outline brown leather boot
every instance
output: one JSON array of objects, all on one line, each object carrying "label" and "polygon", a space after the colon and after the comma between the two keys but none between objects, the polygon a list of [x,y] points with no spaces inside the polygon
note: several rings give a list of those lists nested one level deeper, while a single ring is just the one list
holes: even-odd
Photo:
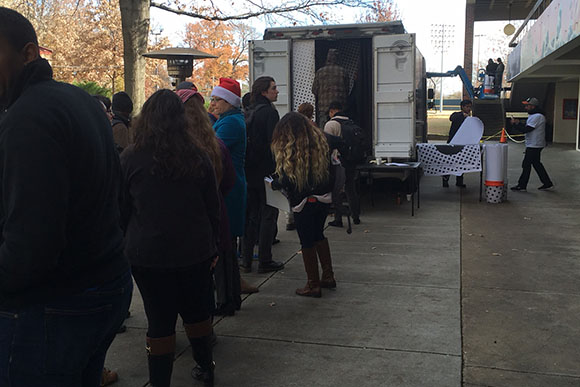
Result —
[{"label": "brown leather boot", "polygon": [[241,292],[241,294],[251,294],[259,292],[259,288],[250,284],[247,282],[242,278],[240,278]]},{"label": "brown leather boot", "polygon": [[336,283],[333,272],[331,255],[329,246],[328,239],[325,239],[316,243],[315,247],[318,254],[322,270],[322,275],[320,283],[320,288],[328,288],[332,289],[336,288]]},{"label": "brown leather boot", "polygon": [[317,257],[315,248],[303,248],[302,253],[304,264],[307,275],[308,281],[305,287],[303,288],[296,289],[296,294],[302,296],[320,298],[321,296],[321,292],[319,274]]}]

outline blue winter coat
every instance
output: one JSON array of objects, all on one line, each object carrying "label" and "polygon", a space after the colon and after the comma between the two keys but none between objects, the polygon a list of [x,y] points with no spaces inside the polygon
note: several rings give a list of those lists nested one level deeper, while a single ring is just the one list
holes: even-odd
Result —
[{"label": "blue winter coat", "polygon": [[244,115],[240,109],[233,109],[222,114],[218,120],[213,126],[217,136],[224,142],[230,152],[236,174],[236,181],[233,189],[226,195],[225,199],[230,225],[232,237],[243,236],[244,232],[246,207],[246,180],[244,167],[246,144],[246,132]]}]

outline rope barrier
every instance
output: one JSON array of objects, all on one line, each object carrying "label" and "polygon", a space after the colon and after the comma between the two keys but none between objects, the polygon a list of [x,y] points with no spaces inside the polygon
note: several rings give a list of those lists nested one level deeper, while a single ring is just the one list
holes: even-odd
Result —
[{"label": "rope barrier", "polygon": [[[522,137],[526,135],[524,134],[519,134],[511,136],[510,136],[508,132],[507,131],[505,132],[508,138],[515,143],[522,143],[526,141],[524,140],[519,141],[515,139],[513,138],[515,137]],[[484,137],[483,136],[482,141],[487,141],[494,138],[500,138],[502,130],[501,132],[501,130],[496,133],[490,136]]]}]

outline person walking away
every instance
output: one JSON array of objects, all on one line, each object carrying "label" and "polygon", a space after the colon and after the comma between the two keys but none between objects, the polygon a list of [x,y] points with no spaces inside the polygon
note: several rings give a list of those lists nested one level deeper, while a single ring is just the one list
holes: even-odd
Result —
[{"label": "person walking away", "polygon": [[[345,185],[344,187],[352,216],[354,224],[360,224],[360,200],[356,190],[356,181],[357,175],[356,166],[357,162],[361,162],[355,154],[360,153],[360,145],[362,133],[355,133],[359,127],[343,113],[343,105],[338,101],[333,101],[330,105],[329,115],[331,118],[326,124],[324,128],[324,132],[338,137],[342,137],[350,151],[345,154],[340,155],[340,161],[344,168],[345,176]],[[341,210],[340,195],[333,195],[333,201],[335,209],[334,221],[329,222],[329,225],[335,227],[343,227]],[[342,131],[344,127],[348,132]],[[337,153],[335,151],[335,158]]]},{"label": "person walking away", "polygon": [[209,303],[211,284],[211,268],[217,256],[220,217],[219,198],[214,168],[208,156],[196,144],[181,101],[173,91],[162,89],[153,94],[145,103],[135,123],[135,143],[129,146],[121,155],[124,188],[123,192],[122,223],[126,231],[125,252],[132,266],[133,275],[142,297],[148,324],[147,343],[150,384],[156,387],[170,386],[175,349],[175,326],[178,314],[182,318],[197,366],[191,373],[194,378],[203,381],[206,386],[213,386],[214,370],[211,342],[212,328]]},{"label": "person walking away", "polygon": [[113,136],[116,144],[124,150],[133,140],[130,128],[131,126],[131,114],[133,110],[133,104],[131,99],[127,93],[122,91],[113,95],[112,103],[113,121],[112,119]]},{"label": "person walking away", "polygon": [[505,68],[505,66],[502,61],[501,58],[497,58],[497,65],[495,73],[494,86],[495,84],[495,93],[499,95],[501,92],[503,79],[503,75]]},{"label": "person walking away", "polygon": [[[220,84],[214,88],[212,92],[210,108],[219,118],[213,126],[218,138],[224,142],[230,153],[236,174],[236,181],[234,187],[225,197],[225,202],[227,209],[230,226],[232,249],[234,255],[237,251],[237,239],[243,236],[245,227],[247,190],[246,185],[246,178],[244,166],[246,151],[246,133],[245,120],[241,108],[241,88],[237,81],[227,78],[220,78]],[[240,309],[241,299],[238,292],[249,293],[258,292],[257,288],[239,278],[240,290],[235,289],[236,293],[235,298],[236,309]],[[235,274],[239,277],[237,255],[233,261]]]},{"label": "person walking away", "polygon": [[522,172],[519,178],[517,185],[510,189],[514,191],[526,191],[531,171],[531,167],[533,166],[543,185],[537,189],[544,190],[551,189],[554,185],[540,159],[542,149],[546,146],[545,131],[546,119],[541,109],[539,100],[533,96],[522,102],[525,106],[525,108],[529,115],[525,123],[520,123],[519,120],[512,118],[511,122],[513,127],[517,130],[525,134],[525,155],[522,164]]},{"label": "person walking away", "polygon": [[[449,118],[451,122],[447,143],[450,143],[453,138],[463,123],[465,119],[471,115],[472,106],[472,102],[469,100],[461,100],[460,107],[461,111],[452,113]],[[460,188],[466,188],[463,175],[458,175],[460,176],[456,176],[456,186]],[[443,187],[448,188],[450,176],[446,175],[442,177],[442,183]]]},{"label": "person walking away", "polygon": [[267,205],[264,178],[272,174],[275,169],[275,165],[270,147],[275,126],[279,120],[279,115],[273,104],[277,99],[279,93],[274,79],[270,77],[260,77],[253,82],[251,94],[251,105],[246,116],[247,132],[247,141],[246,162],[245,166],[248,189],[247,215],[246,228],[243,243],[243,270],[247,273],[252,272],[252,263],[254,248],[257,241],[259,245],[258,252],[259,263],[258,268],[258,273],[265,273],[284,269],[284,264],[272,260],[272,246],[277,229],[278,209]]},{"label": "person walking away", "polygon": [[132,282],[128,263],[123,254],[123,239],[119,216],[119,195],[120,167],[108,120],[93,97],[75,86],[54,81],[50,64],[40,57],[36,33],[31,23],[16,11],[0,6],[0,111],[4,112],[0,124],[0,188],[1,192],[0,253],[0,386],[69,386],[94,387],[100,384],[106,353],[128,310],[132,293]]},{"label": "person walking away", "polygon": [[[332,177],[330,173],[330,156],[329,147],[323,132],[312,124],[306,117],[299,113],[292,112],[285,115],[276,126],[274,133],[271,147],[276,161],[276,176],[272,183],[272,188],[285,190],[294,214],[296,226],[302,249],[302,256],[307,276],[307,282],[304,288],[296,289],[296,295],[321,298],[321,288],[336,288],[329,243],[323,233],[324,229],[333,187]],[[322,272],[322,279],[320,279],[317,256],[320,261]]]}]

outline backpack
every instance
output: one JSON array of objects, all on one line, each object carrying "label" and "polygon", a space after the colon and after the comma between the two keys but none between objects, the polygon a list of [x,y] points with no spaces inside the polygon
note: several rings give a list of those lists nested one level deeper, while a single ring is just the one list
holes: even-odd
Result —
[{"label": "backpack", "polygon": [[348,149],[347,155],[342,155],[344,161],[348,164],[356,164],[365,161],[367,156],[366,143],[366,136],[362,128],[351,119],[344,119],[334,118],[332,119],[340,123],[341,127],[342,137]]},{"label": "backpack", "polygon": [[260,128],[257,128],[255,124],[255,114],[263,108],[269,106],[266,104],[259,104],[252,107],[244,112],[246,128],[246,134],[247,140],[246,147],[245,166],[252,168],[258,166],[263,161],[265,140],[264,133],[260,133]]}]

